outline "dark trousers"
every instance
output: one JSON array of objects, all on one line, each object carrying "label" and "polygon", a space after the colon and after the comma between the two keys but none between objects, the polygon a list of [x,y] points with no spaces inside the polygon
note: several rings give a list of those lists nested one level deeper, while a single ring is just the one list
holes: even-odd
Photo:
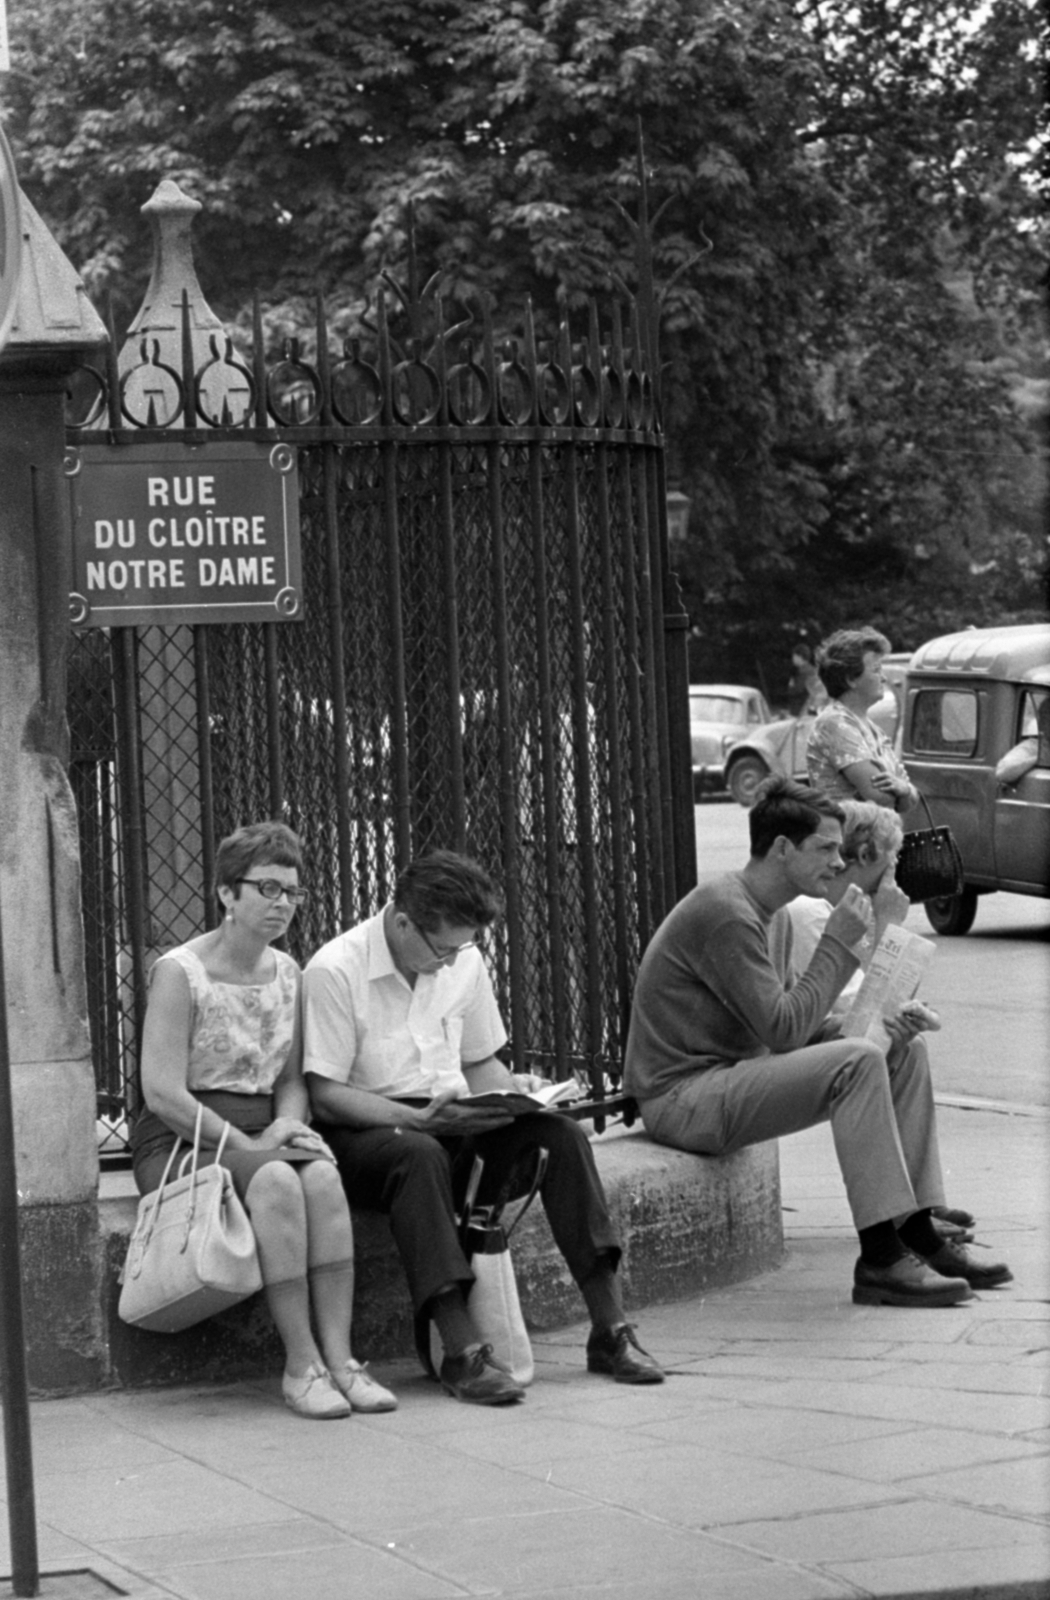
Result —
[{"label": "dark trousers", "polygon": [[507,1183],[510,1199],[527,1192],[535,1166],[531,1156],[539,1147],[548,1150],[548,1164],[540,1192],[554,1239],[578,1285],[604,1262],[615,1271],[621,1252],[588,1139],[576,1122],[555,1112],[521,1115],[508,1127],[469,1138],[461,1136],[436,1137],[424,1133],[386,1128],[359,1130],[325,1125],[320,1129],[335,1154],[350,1205],[386,1213],[406,1272],[414,1310],[419,1313],[439,1289],[457,1281],[469,1286],[474,1277],[458,1237],[455,1219],[476,1154],[485,1165],[475,1205],[493,1205]]}]

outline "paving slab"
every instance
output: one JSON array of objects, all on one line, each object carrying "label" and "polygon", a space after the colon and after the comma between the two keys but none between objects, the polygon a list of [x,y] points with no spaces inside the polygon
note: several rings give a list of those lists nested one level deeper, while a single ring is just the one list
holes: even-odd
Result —
[{"label": "paving slab", "polygon": [[[469,1595],[522,1600],[960,1600],[1050,1600],[1050,1263],[1046,1246],[1047,1118],[949,1104],[939,1114],[956,1200],[979,1213],[979,1239],[1012,1262],[1015,1284],[939,1312],[853,1306],[850,1291],[855,1245],[826,1127],[781,1143],[787,1252],[783,1265],[751,1280],[638,1312],[640,1337],[669,1370],[665,1385],[631,1390],[585,1373],[583,1323],[536,1334],[537,1378],[521,1407],[493,1410],[456,1405],[406,1359],[375,1364],[401,1398],[397,1413],[317,1426],[292,1416],[282,1404],[277,1374],[238,1383],[102,1393],[32,1404],[38,1526],[45,1600],[88,1600],[117,1591],[146,1600],[442,1600]],[[7,1571],[6,1525],[0,1534],[0,1572]]]}]

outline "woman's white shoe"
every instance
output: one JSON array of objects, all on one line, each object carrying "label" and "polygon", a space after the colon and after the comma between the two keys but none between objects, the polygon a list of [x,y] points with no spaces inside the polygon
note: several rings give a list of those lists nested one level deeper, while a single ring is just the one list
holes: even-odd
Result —
[{"label": "woman's white shoe", "polygon": [[355,1411],[365,1413],[381,1413],[395,1410],[398,1404],[396,1396],[377,1382],[367,1371],[367,1364],[362,1364],[351,1358],[344,1367],[331,1373],[333,1381]]},{"label": "woman's white shoe", "polygon": [[335,1384],[329,1372],[320,1365],[312,1364],[302,1378],[294,1378],[286,1373],[282,1379],[282,1388],[285,1404],[297,1414],[315,1420],[331,1420],[348,1417],[351,1413],[351,1406]]}]

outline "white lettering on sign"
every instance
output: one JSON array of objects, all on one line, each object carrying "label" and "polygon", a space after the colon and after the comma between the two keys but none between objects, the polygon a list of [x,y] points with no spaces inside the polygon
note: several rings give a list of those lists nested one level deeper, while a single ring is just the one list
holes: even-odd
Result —
[{"label": "white lettering on sign", "polygon": [[185,588],[184,564],[182,559],[163,560],[159,559],[120,561],[119,560],[92,562],[86,564],[88,591],[178,588]]},{"label": "white lettering on sign", "polygon": [[260,557],[224,558],[219,562],[206,557],[200,559],[198,567],[199,581],[204,588],[218,585],[271,585],[276,581],[274,569],[274,556]]},{"label": "white lettering on sign", "polygon": [[95,522],[95,549],[112,549],[115,543],[122,548],[133,548],[136,540],[135,519],[119,519],[114,522],[100,519]]},{"label": "white lettering on sign", "polygon": [[171,505],[188,506],[195,504],[202,506],[215,506],[214,475],[204,475],[195,478],[191,476],[183,477],[174,476],[169,480],[162,477],[147,477],[148,505],[167,507]]},{"label": "white lettering on sign", "polygon": [[[183,524],[178,518],[152,517],[147,526],[147,537],[153,548],[163,548],[169,544],[174,548],[198,548],[205,545],[250,544],[265,546],[267,542],[265,514],[251,517],[226,516],[188,517]],[[111,548],[114,542],[114,525],[107,522],[96,522],[96,548]],[[135,541],[134,519],[128,519],[129,536],[121,535],[115,540],[121,547],[132,548]],[[124,526],[121,520],[116,526],[121,530]]]}]

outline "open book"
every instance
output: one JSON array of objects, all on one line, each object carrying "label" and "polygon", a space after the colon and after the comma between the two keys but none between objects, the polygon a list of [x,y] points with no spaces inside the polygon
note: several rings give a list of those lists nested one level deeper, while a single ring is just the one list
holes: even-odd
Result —
[{"label": "open book", "polygon": [[578,1083],[572,1078],[564,1081],[549,1083],[539,1090],[527,1091],[517,1086],[500,1089],[494,1089],[461,1096],[456,1103],[468,1107],[489,1107],[503,1110],[513,1115],[546,1110],[579,1098],[580,1090]]},{"label": "open book", "polygon": [[899,925],[891,925],[884,932],[873,954],[867,971],[854,1000],[842,1021],[842,1036],[847,1037],[867,1037],[884,1049],[892,1043],[883,1023],[883,1018],[895,1016],[903,1004],[914,997],[933,959],[936,947],[932,941],[907,931]]}]

